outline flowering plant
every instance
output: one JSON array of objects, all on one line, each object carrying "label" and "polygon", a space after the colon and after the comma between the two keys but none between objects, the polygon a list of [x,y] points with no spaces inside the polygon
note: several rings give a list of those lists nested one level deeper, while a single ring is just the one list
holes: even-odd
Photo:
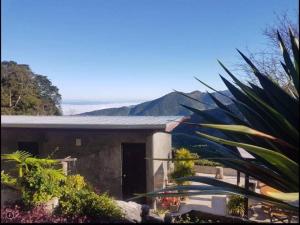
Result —
[{"label": "flowering plant", "polygon": [[43,205],[37,206],[33,207],[35,208],[25,210],[23,205],[13,204],[9,204],[2,208],[1,209],[1,223],[90,223],[93,219],[86,216],[76,215],[75,216],[57,215],[48,213]]},{"label": "flowering plant", "polygon": [[[171,207],[169,206],[174,206],[179,204],[180,200],[180,198],[178,197],[160,197],[158,201],[163,209],[168,209]],[[166,193],[171,193],[169,192],[163,192]]]}]

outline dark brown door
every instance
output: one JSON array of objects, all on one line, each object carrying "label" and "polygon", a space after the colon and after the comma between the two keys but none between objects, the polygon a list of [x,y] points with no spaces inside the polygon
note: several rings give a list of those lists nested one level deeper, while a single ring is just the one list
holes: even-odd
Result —
[{"label": "dark brown door", "polygon": [[[134,197],[134,193],[146,193],[146,161],[145,157],[146,147],[145,143],[123,143],[122,146],[122,183],[123,199],[126,200],[129,198]],[[145,198],[141,198],[134,201],[145,204]]]}]

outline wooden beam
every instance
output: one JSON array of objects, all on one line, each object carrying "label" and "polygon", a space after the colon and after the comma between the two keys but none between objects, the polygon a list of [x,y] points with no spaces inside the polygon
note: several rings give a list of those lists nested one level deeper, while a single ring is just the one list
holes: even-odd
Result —
[{"label": "wooden beam", "polygon": [[237,186],[241,185],[240,184],[240,171],[237,171]]}]

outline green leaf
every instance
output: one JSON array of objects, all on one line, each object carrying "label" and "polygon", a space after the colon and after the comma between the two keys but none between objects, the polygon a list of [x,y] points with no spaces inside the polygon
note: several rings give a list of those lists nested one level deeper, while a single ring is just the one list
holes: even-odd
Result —
[{"label": "green leaf", "polygon": [[[288,75],[292,77],[293,81],[295,86],[299,93],[299,73],[297,74],[296,70],[292,61],[290,58],[289,54],[285,45],[278,31],[277,30],[277,34],[281,50],[282,50],[283,56],[285,63],[286,66],[289,72]],[[295,54],[299,54],[299,52]],[[293,45],[293,42],[292,43]]]},{"label": "green leaf", "polygon": [[232,111],[218,100],[217,98],[212,95],[213,94],[208,93],[208,94],[213,100],[220,109],[228,115],[226,116],[228,116],[236,123],[242,124],[244,125],[248,125],[247,122],[246,122],[238,117],[239,116],[234,115]]},{"label": "green leaf", "polygon": [[1,158],[2,160],[15,161],[20,163],[25,161],[26,159],[27,158],[32,156],[31,154],[24,151],[18,151],[8,154],[1,154]]},{"label": "green leaf", "polygon": [[224,189],[232,191],[234,193],[249,197],[255,199],[264,201],[278,205],[282,207],[287,207],[293,210],[298,210],[299,208],[294,206],[289,203],[284,202],[280,199],[275,198],[273,197],[260,194],[257,193],[235,185],[222,181],[214,179],[214,178],[199,176],[192,176],[188,177],[185,177],[177,179],[178,181],[182,181],[182,182],[186,181],[197,182],[223,188]]},{"label": "green leaf", "polygon": [[279,199],[283,201],[296,201],[298,200],[299,202],[299,192],[295,193],[283,193],[272,192],[268,193],[268,195],[274,198]]},{"label": "green leaf", "polygon": [[294,179],[296,183],[299,183],[298,176],[299,167],[297,163],[283,155],[277,152],[275,152],[269,149],[264,148],[257,146],[241,143],[226,140],[216,137],[212,136],[198,132],[196,132],[197,134],[210,140],[232,146],[244,148],[246,150],[252,153],[252,152],[258,155],[274,166],[288,177],[291,179]]},{"label": "green leaf", "polygon": [[[300,64],[299,57],[299,41],[294,35],[291,29],[289,29],[289,33],[291,45],[294,58],[294,62],[296,71],[298,75],[299,78],[299,62]],[[299,79],[298,82],[299,84]],[[298,88],[297,90],[299,91]],[[297,81],[296,82],[297,84]]]},{"label": "green leaf", "polygon": [[[156,191],[143,194],[136,194],[137,196],[126,200],[128,201],[148,196],[151,197],[177,197],[181,196],[204,195],[215,195],[222,194],[220,195],[229,194],[236,194],[244,196],[258,200],[271,203],[290,210],[297,211],[299,207],[296,207],[280,200],[275,198],[259,194],[231,184],[206,177],[194,176],[190,176],[192,177],[179,178],[178,181],[190,181],[204,183],[214,186],[200,185],[187,185],[177,186],[161,189]],[[188,190],[193,192],[185,192]]]},{"label": "green leaf", "polygon": [[225,94],[219,91],[218,91],[207,84],[196,77],[194,77],[195,79],[205,86],[219,94],[232,100],[232,98]]},{"label": "green leaf", "polygon": [[296,150],[299,150],[294,146],[292,146],[288,143],[283,140],[280,139],[270,135],[264,133],[246,126],[240,125],[233,125],[215,124],[201,124],[201,126],[208,128],[212,128],[227,131],[236,132],[250,135],[257,136],[257,137],[269,139],[275,142],[282,144],[283,146],[287,146]]},{"label": "green leaf", "polygon": [[249,89],[247,88],[248,89],[244,89],[244,90],[250,98],[252,98],[253,102],[254,100],[258,106],[263,109],[266,113],[270,115],[270,120],[271,118],[274,122],[276,124],[281,127],[283,131],[284,131],[289,135],[297,142],[298,142],[299,137],[299,133],[297,129],[281,114],[278,112],[268,104],[260,99],[256,94]]},{"label": "green leaf", "polygon": [[277,134],[277,130],[273,128],[271,121],[270,123],[268,117],[264,117],[262,116],[266,114],[254,104],[253,103],[251,99],[240,90],[233,85],[227,80],[224,77],[220,76],[223,81],[227,87],[237,100],[232,100],[245,117],[252,127],[256,127],[256,128],[268,133]]},{"label": "green leaf", "polygon": [[257,87],[254,91],[255,94],[261,93],[258,97],[263,101],[265,102],[272,103],[272,107],[277,111],[281,113],[291,122],[298,120],[298,116],[299,114],[298,110],[290,110],[290,108],[292,108],[297,109],[298,103],[296,99],[292,97],[277,84],[275,83],[266,76],[261,74],[254,65],[243,53],[238,50],[239,53],[245,60],[250,66],[253,70],[255,75],[258,79],[263,88],[264,91],[260,92],[257,92]]},{"label": "green leaf", "polygon": [[175,90],[174,89],[175,92],[183,96],[193,100],[200,103],[201,104],[206,105],[213,108],[214,107],[216,107],[214,105],[203,102],[198,99],[192,97],[182,92]]}]

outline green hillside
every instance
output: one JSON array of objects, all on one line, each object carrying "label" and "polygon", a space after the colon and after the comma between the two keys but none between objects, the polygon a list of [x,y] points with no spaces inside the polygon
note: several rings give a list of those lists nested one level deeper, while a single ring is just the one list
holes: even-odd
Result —
[{"label": "green hillside", "polygon": [[[181,115],[185,116],[187,115],[191,115],[191,111],[181,106],[181,104],[197,108],[201,110],[205,110],[209,109],[216,108],[216,105],[210,97],[208,93],[197,91],[193,91],[193,92],[185,94],[191,97],[197,99],[206,104],[202,104],[197,102],[182,95],[176,92],[172,92],[157,99],[132,106],[116,108],[112,108],[93,111],[80,114],[81,115],[92,115],[96,116],[98,115],[121,116],[162,116]],[[212,93],[215,97],[225,104],[230,104],[231,101],[217,93]],[[228,91],[223,91],[224,93],[228,94]]]}]

